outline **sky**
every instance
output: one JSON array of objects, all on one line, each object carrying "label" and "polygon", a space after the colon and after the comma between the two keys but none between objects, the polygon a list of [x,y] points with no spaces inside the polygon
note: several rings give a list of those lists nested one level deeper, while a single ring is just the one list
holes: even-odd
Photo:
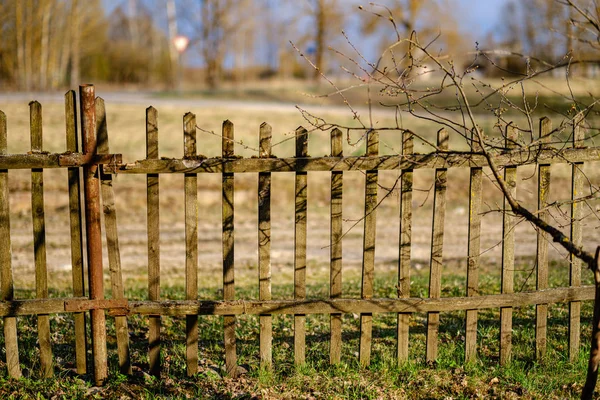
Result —
[{"label": "sky", "polygon": [[[456,14],[462,17],[462,24],[472,27],[474,36],[485,35],[496,28],[498,24],[498,17],[504,5],[511,0],[453,0],[459,3],[460,10]],[[127,0],[102,0],[108,12],[119,6],[127,7]],[[366,4],[371,0],[365,0]],[[162,0],[152,0],[158,2]],[[345,2],[350,0],[341,0]]]},{"label": "sky", "polygon": [[[481,43],[492,33],[497,30],[500,24],[499,20],[504,6],[512,0],[448,0],[456,5],[457,9],[449,10],[455,17],[459,19],[460,31],[468,33],[470,38]],[[108,14],[118,7],[122,7],[127,13],[129,0],[102,0]],[[377,50],[377,46],[368,41],[362,43],[360,40],[355,42],[364,54],[372,58],[378,54],[370,54],[369,49],[373,51]],[[198,54],[188,54],[185,63],[196,66],[202,64]],[[341,4],[348,3],[354,5],[364,3],[365,6],[372,1],[376,2],[376,0],[341,0]],[[155,4],[158,7],[164,8],[165,0],[142,0],[147,6]],[[347,28],[349,35],[355,39],[361,36],[359,32],[353,32],[351,28]],[[166,30],[166,14],[158,21],[162,28]],[[179,24],[179,28],[182,29],[182,33],[186,35],[186,29],[185,24]],[[303,0],[275,0],[282,3],[293,1],[305,1]],[[176,4],[181,5],[180,1],[176,0]],[[181,15],[181,10],[178,9],[178,15]],[[470,45],[474,46],[475,42]]]},{"label": "sky", "polygon": [[457,0],[461,7],[460,12],[456,14],[462,17],[462,23],[473,27],[474,37],[483,37],[498,27],[500,13],[509,0]]}]

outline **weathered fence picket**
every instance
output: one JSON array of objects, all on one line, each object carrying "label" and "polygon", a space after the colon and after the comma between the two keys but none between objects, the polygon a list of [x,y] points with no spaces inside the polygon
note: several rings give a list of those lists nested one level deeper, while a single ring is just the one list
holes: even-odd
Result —
[{"label": "weathered fence picket", "polygon": [[[537,242],[536,261],[537,265],[536,284],[536,290],[542,290],[548,288],[548,249],[549,235],[543,231],[539,230],[537,234]],[[547,339],[548,304],[540,304],[536,306],[536,358],[542,361],[546,353]],[[543,221],[547,222],[548,214],[546,208],[548,204],[548,196],[550,188],[550,164],[538,164],[538,210],[541,210],[539,216]],[[552,128],[550,119],[543,117],[539,123],[539,132],[540,148],[550,143]]]},{"label": "weathered fence picket", "polygon": [[[514,277],[515,263],[514,252],[516,217],[513,214],[508,201],[504,198],[503,215],[502,267],[501,276],[501,290],[502,294],[509,294],[514,292]],[[500,311],[500,364],[505,365],[510,361],[512,349],[512,325],[513,307],[502,307]],[[512,197],[515,198],[517,191],[517,166],[506,166],[504,169],[504,179]],[[518,135],[518,131],[516,127],[510,125],[506,127],[505,140],[505,147],[507,151],[516,148]]]},{"label": "weathered fence picket", "polygon": [[[148,298],[152,301],[158,301],[160,298],[160,232],[159,209],[159,174],[147,174],[147,225],[148,247]],[[160,337],[161,323],[161,315],[149,316],[149,352],[150,374],[156,376],[160,376],[161,365],[161,341]],[[157,114],[156,110],[152,108],[146,109],[146,159],[159,159],[158,142],[158,127]]]},{"label": "weathered fence picket", "polygon": [[[73,291],[73,297],[85,297],[85,279],[83,257],[83,241],[81,199],[81,189],[80,168],[71,166],[68,170],[69,202],[71,256]],[[79,151],[79,141],[77,129],[76,94],[74,90],[70,90],[65,95],[65,111],[67,151],[75,153]],[[73,314],[75,326],[75,338],[76,368],[78,374],[85,374],[87,370],[87,341],[85,329],[86,323],[86,317],[84,312],[77,312]]]},{"label": "weathered fence picket", "polygon": [[[186,283],[186,300],[198,300],[198,192],[197,175],[193,173],[185,173],[184,178],[185,218],[185,243],[186,255],[185,259]],[[198,370],[198,315],[188,315],[186,318],[186,365],[188,377],[196,374]],[[196,136],[196,118],[194,114],[190,113],[186,113],[183,118],[183,138],[184,158],[193,159],[197,155]]]},{"label": "weathered fence picket", "polygon": [[[13,276],[12,267],[12,251],[10,229],[9,195],[8,174],[8,170],[2,168],[0,171],[0,283],[1,299],[5,302],[9,302],[14,300]],[[8,316],[4,318],[4,336],[6,351],[6,360],[9,376],[16,379],[22,376],[19,360],[17,326],[17,322],[14,316]],[[7,152],[7,119],[4,113],[0,110],[0,155],[5,155]]]},{"label": "weathered fence picket", "polygon": [[[571,211],[570,240],[576,245],[580,246],[582,243],[582,221],[584,204],[575,200],[583,196],[584,181],[585,177],[583,172],[584,162],[577,162],[572,164]],[[580,343],[580,334],[581,330],[580,326],[581,302],[574,301],[569,304],[569,358],[572,363],[578,358]],[[584,148],[583,113],[578,113],[573,120],[572,140],[573,148],[578,149]],[[571,266],[570,271],[570,287],[581,287],[581,260],[569,253]]]},{"label": "weathered fence picket", "polygon": [[[368,170],[365,174],[365,202],[364,221],[363,244],[362,282],[361,289],[361,299],[368,300],[373,297],[373,290],[375,255],[376,231],[376,215],[378,184],[378,170]],[[360,318],[360,331],[359,360],[361,365],[366,366],[370,365],[372,337],[372,313],[361,313]],[[374,130],[369,130],[366,134],[366,155],[374,157],[378,156],[379,150],[379,134]]]},{"label": "weathered fence picket", "polygon": [[[294,300],[304,300],[306,297],[306,253],[307,213],[307,196],[308,184],[306,171],[297,171],[295,175],[295,217],[294,262]],[[305,341],[306,333],[305,318],[305,313],[294,315],[294,356],[295,364],[300,365],[305,363]],[[302,127],[298,127],[295,132],[295,140],[296,158],[302,158],[308,157],[308,131]]]},{"label": "weathered fence picket", "polygon": [[[330,299],[338,299],[342,297],[342,238],[343,232],[342,217],[343,175],[343,171],[332,171],[331,176],[330,227]],[[335,364],[341,362],[342,340],[342,313],[336,313],[330,315],[330,363]],[[342,132],[336,128],[331,131],[331,157],[343,157]]]},{"label": "weathered fence picket", "polygon": [[[39,168],[34,168],[31,173],[31,190],[34,252],[36,285],[36,297],[41,299],[48,298],[48,277],[46,255],[46,247],[44,205],[44,194],[43,169]],[[41,373],[43,377],[51,377],[53,373],[49,315],[39,314],[37,323],[40,354]],[[42,132],[42,108],[40,103],[34,101],[29,104],[30,108],[31,148],[31,152],[43,152],[42,145],[43,141]]]},{"label": "weathered fence picket", "polygon": [[[481,167],[470,167],[470,174],[469,197],[469,216],[468,239],[467,272],[467,285],[466,296],[470,297],[479,295],[479,277],[480,255],[481,215],[482,189],[482,179],[483,171]],[[477,337],[478,315],[477,310],[467,310],[466,314],[465,339],[465,362],[472,362],[476,360],[477,352]],[[475,152],[480,151],[480,145],[479,140],[474,133],[471,139],[471,150]]]},{"label": "weathered fence picket", "polygon": [[[122,277],[120,251],[117,224],[117,212],[112,179],[112,175],[103,172],[103,167],[100,165],[101,183],[101,191],[103,207],[105,229],[111,286],[112,299],[125,299],[125,295]],[[115,316],[115,324],[119,370],[123,374],[131,374],[132,370],[130,358],[128,325],[126,315]],[[102,98],[98,97],[96,100],[96,116],[98,147],[97,145],[98,154],[109,154],[108,126],[107,126],[105,104]]]},{"label": "weathered fence picket", "polygon": [[[411,251],[412,219],[412,208],[413,170],[410,168],[401,171],[400,178],[401,182],[400,205],[400,232],[398,278],[398,297],[403,299],[410,298],[410,273]],[[409,342],[409,335],[410,313],[399,313],[397,319],[397,356],[399,364],[408,360]],[[413,134],[407,130],[402,133],[402,155],[407,156],[413,153],[414,148],[413,139]]]},{"label": "weathered fence picket", "polygon": [[[447,168],[439,168],[435,170],[433,217],[432,222],[431,251],[430,264],[429,298],[441,298],[441,284],[443,247],[444,225],[446,205]],[[429,312],[427,320],[426,353],[426,360],[431,363],[437,359],[438,351],[438,338],[440,317],[439,312]],[[446,129],[441,129],[437,135],[437,146],[439,151],[447,151],[449,137]]]},{"label": "weathered fence picket", "polygon": [[[258,249],[259,291],[259,300],[264,301],[268,301],[272,299],[271,276],[271,172],[260,172],[258,179]],[[261,368],[271,368],[272,364],[272,317],[269,315],[259,315],[260,332],[259,347]],[[264,122],[260,127],[259,136],[259,158],[266,158],[271,157],[272,153],[272,147],[271,143],[272,135],[272,127]]]},{"label": "weathered fence picket", "polygon": [[[514,293],[515,260],[514,255],[516,219],[506,201],[503,208],[502,281],[501,294],[482,295],[479,291],[483,177],[487,161],[481,153],[479,137],[473,134],[470,155],[449,150],[447,131],[438,131],[437,150],[428,154],[414,154],[413,132],[402,131],[402,154],[379,156],[379,136],[375,130],[366,131],[366,155],[344,157],[341,130],[330,131],[331,155],[311,158],[308,154],[308,131],[301,126],[295,130],[295,157],[276,158],[272,153],[272,128],[264,122],[260,127],[258,157],[242,158],[234,154],[234,125],[228,120],[222,124],[222,157],[207,158],[197,154],[195,114],[188,113],[183,116],[183,157],[179,159],[158,158],[158,111],[150,106],[146,111],[146,159],[131,164],[123,163],[119,154],[110,154],[104,100],[95,98],[94,86],[80,87],[82,152],[78,153],[75,91],[65,95],[67,145],[65,154],[48,154],[42,151],[41,104],[30,102],[31,154],[7,154],[6,115],[0,111],[0,315],[3,319],[7,371],[12,379],[21,376],[18,347],[17,316],[37,315],[41,376],[52,376],[53,368],[49,314],[74,313],[76,372],[86,374],[86,311],[90,313],[95,384],[103,384],[108,377],[105,310],[115,317],[119,371],[131,374],[127,317],[133,314],[149,316],[149,373],[161,376],[161,354],[172,350],[160,347],[161,316],[186,316],[186,365],[188,377],[199,372],[199,315],[223,315],[225,369],[232,378],[238,374],[236,340],[237,315],[257,315],[259,320],[259,358],[261,368],[273,368],[273,314],[294,316],[294,361],[298,366],[306,362],[306,315],[330,314],[330,363],[342,362],[342,315],[348,313],[360,314],[359,363],[366,367],[371,361],[374,313],[397,313],[397,362],[409,360],[409,326],[412,313],[427,313],[425,360],[434,362],[438,355],[440,312],[465,311],[465,363],[477,360],[478,309],[500,308],[500,364],[507,364],[511,358],[514,307],[536,305],[536,358],[544,360],[547,344],[548,305],[557,302],[569,303],[569,358],[576,359],[579,348],[581,302],[594,298],[594,286],[581,286],[581,262],[571,258],[570,287],[548,288],[548,236],[537,232],[536,291]],[[583,162],[598,160],[598,148],[584,148],[581,114],[574,119],[572,149],[562,149],[560,158],[550,143],[552,130],[549,118],[540,119],[537,155],[531,158],[531,149],[518,149],[517,127],[507,126],[505,152],[492,155],[495,164],[504,169],[504,179],[513,197],[516,193],[518,166],[535,164],[538,175],[538,206],[540,218],[546,221],[551,164],[570,163],[572,167],[571,241],[582,244],[582,228]],[[127,300],[122,276],[113,174],[146,174],[148,249],[148,300]],[[66,168],[68,176],[73,298],[48,298],[45,235],[43,169]],[[185,300],[160,300],[160,256],[159,175],[165,173],[181,173],[184,178],[185,228]],[[442,297],[443,240],[448,168],[469,168],[470,178],[466,294],[462,297]],[[36,299],[24,300],[14,299],[11,249],[8,175],[10,169],[31,169],[32,182],[31,195],[35,253]],[[222,174],[222,234],[223,300],[199,300],[198,174]],[[234,263],[234,176],[240,173],[258,173],[258,269],[258,300],[236,299]],[[380,170],[400,170],[400,213],[397,298],[374,298],[376,219],[378,203],[378,174]],[[306,298],[308,171],[330,171],[330,264],[329,297],[314,299]],[[281,172],[294,172],[294,299],[280,300],[272,299],[271,232],[271,174]],[[344,171],[365,171],[365,196],[361,298],[342,297],[343,190]],[[435,175],[428,297],[411,297],[411,269],[413,170],[426,168],[432,169]],[[110,300],[105,299],[103,283],[100,195],[102,200],[112,294]],[[83,168],[89,298],[85,298],[80,173]]]},{"label": "weathered fence picket", "polygon": [[[225,301],[230,301],[235,300],[234,246],[234,173],[224,170],[222,176],[222,223],[223,231],[222,235],[223,251],[223,297]],[[236,316],[227,315],[223,317],[224,323],[224,335],[225,349],[226,369],[229,376],[235,377],[237,374],[237,361],[235,332]],[[223,123],[222,132],[222,154],[223,158],[234,158],[234,127],[232,122],[228,120]]]}]

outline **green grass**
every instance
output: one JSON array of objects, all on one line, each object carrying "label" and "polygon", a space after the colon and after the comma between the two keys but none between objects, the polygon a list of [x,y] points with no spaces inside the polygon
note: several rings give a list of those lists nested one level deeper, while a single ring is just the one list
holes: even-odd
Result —
[{"label": "green grass", "polygon": [[[136,314],[128,318],[134,375],[130,377],[118,373],[115,335],[113,319],[108,317],[109,381],[104,388],[92,388],[92,377],[74,375],[73,322],[69,315],[51,316],[51,326],[56,379],[38,378],[39,368],[35,317],[18,317],[21,362],[25,377],[17,381],[8,380],[4,364],[0,366],[0,398],[36,398],[41,395],[58,398],[203,398],[234,399],[269,398],[364,399],[397,398],[576,398],[580,391],[586,368],[592,306],[588,301],[582,308],[582,346],[577,362],[569,363],[567,355],[568,305],[550,305],[547,358],[541,362],[535,361],[535,306],[515,308],[513,319],[513,360],[505,367],[498,366],[499,309],[480,310],[478,330],[478,361],[464,365],[464,312],[442,313],[439,337],[439,357],[435,364],[425,362],[426,313],[413,314],[410,330],[410,361],[399,366],[396,361],[396,314],[374,314],[372,361],[368,368],[360,368],[357,356],[360,331],[358,315],[343,315],[343,348],[341,365],[329,366],[329,315],[307,315],[307,364],[297,368],[293,363],[293,316],[273,316],[273,371],[262,370],[259,364],[258,335],[258,316],[239,316],[236,330],[238,361],[248,372],[237,379],[223,377],[224,351],[221,316],[199,316],[199,374],[191,379],[185,373],[185,318],[163,317],[161,330],[163,371],[160,379],[148,376],[147,339],[147,318]],[[461,296],[466,280],[459,271],[451,270],[443,275],[443,296]],[[375,282],[375,297],[394,297],[394,273],[379,274]],[[412,295],[427,296],[427,272],[423,270],[413,274]],[[489,269],[482,272],[482,289],[498,293],[498,275]],[[565,285],[565,265],[556,265],[551,270],[551,286]],[[177,285],[162,288],[161,297],[171,299],[183,299],[184,289]],[[254,285],[242,284],[237,287],[237,298],[256,298],[257,291]],[[344,297],[359,296],[360,281],[348,280],[344,282]],[[273,286],[274,299],[289,296],[293,289],[291,285]],[[141,285],[129,289],[129,299],[147,299],[146,289]],[[327,297],[327,286],[324,282],[308,289],[316,297]],[[220,292],[212,288],[203,288],[199,294],[201,298],[220,298]],[[516,284],[529,282],[528,273],[517,273]],[[19,298],[32,297],[32,292],[18,292]],[[68,293],[55,293],[58,297]],[[4,338],[0,337],[0,349]]]}]

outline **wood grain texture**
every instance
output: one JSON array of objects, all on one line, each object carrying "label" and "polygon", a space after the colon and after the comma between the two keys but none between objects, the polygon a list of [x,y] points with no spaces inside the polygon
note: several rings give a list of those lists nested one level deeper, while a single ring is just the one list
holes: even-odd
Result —
[{"label": "wood grain texture", "polygon": [[[307,222],[307,172],[296,172],[295,181],[295,226],[294,249],[294,299],[301,300],[306,298],[306,244]],[[306,341],[305,315],[294,315],[294,346],[295,364],[300,365],[305,363]],[[302,127],[298,127],[295,132],[296,157],[308,157],[308,133],[306,129]]]},{"label": "wood grain texture", "polygon": [[[34,245],[35,277],[37,298],[48,298],[48,277],[46,255],[46,249],[44,205],[43,173],[43,169],[33,169],[31,175],[31,185],[32,213]],[[52,354],[50,336],[49,315],[38,315],[37,328],[38,326],[38,338],[40,350],[40,360],[41,374],[44,378],[53,377]],[[34,101],[29,104],[30,109],[31,152],[42,152],[42,108],[40,103]]]},{"label": "wood grain texture", "polygon": [[[197,175],[193,173],[186,173],[184,177],[185,219],[186,267],[186,300],[196,300],[198,297],[198,264],[199,260],[198,249],[198,190]],[[194,376],[198,371],[198,317],[190,315],[186,317],[186,368],[188,376]],[[185,113],[183,120],[184,142],[184,158],[193,158],[197,155],[196,134],[196,116],[191,113]]]},{"label": "wood grain texture", "polygon": [[[571,214],[571,220],[570,239],[576,245],[582,245],[582,220],[585,203],[576,200],[583,196],[585,176],[583,171],[584,163],[572,163]],[[571,302],[569,305],[569,358],[571,362],[577,361],[580,345],[581,328],[580,324],[581,308],[581,302]],[[584,139],[583,120],[584,114],[580,113],[573,118],[573,132],[572,136],[573,144],[573,148],[579,149],[584,147]],[[581,260],[570,253],[570,286],[577,287],[581,285]]]},{"label": "wood grain texture", "polygon": [[[443,249],[444,226],[446,203],[447,169],[436,169],[435,174],[432,227],[430,269],[429,292],[429,298],[437,298],[441,297],[441,279],[442,271]],[[431,363],[437,359],[438,351],[438,337],[440,316],[438,312],[430,312],[428,315],[426,345],[426,360]],[[438,149],[443,151],[448,149],[448,144],[449,136],[446,130],[442,129],[437,133],[437,145]]]},{"label": "wood grain texture", "polygon": [[66,166],[78,166],[76,161],[83,161],[81,154],[63,154],[41,153],[28,153],[26,154],[12,154],[0,155],[0,169],[41,169],[62,168]]},{"label": "wood grain texture", "polygon": [[[467,265],[467,283],[466,296],[479,296],[479,273],[481,248],[480,246],[481,224],[482,181],[483,172],[481,167],[475,167],[470,169],[469,204],[468,252]],[[467,310],[466,314],[465,337],[465,362],[475,362],[477,355],[477,340],[478,310]],[[472,136],[471,147],[472,151],[476,152],[481,151],[480,145]]]},{"label": "wood grain texture", "polygon": [[[476,297],[452,297],[435,299],[414,297],[403,299],[382,299],[374,298],[366,300],[360,299],[324,299],[253,301],[236,300],[232,301],[196,300],[127,301],[126,314],[179,316],[190,315],[250,315],[269,314],[290,315],[297,314],[368,313],[399,313],[465,311],[471,309],[490,309],[504,307],[520,307],[539,304],[567,303],[573,301],[588,301],[594,299],[595,288],[592,284],[579,287],[550,288],[545,290],[504,294],[484,295]],[[45,299],[15,300],[8,302],[0,301],[0,317],[77,312],[89,309],[90,298],[53,298]],[[113,304],[114,300],[101,300],[106,304],[94,308],[110,310],[110,314],[124,315],[123,304]]]},{"label": "wood grain texture", "polygon": [[[416,169],[485,167],[488,163],[484,156],[458,151],[442,153],[413,154],[409,156],[400,155],[368,156],[327,157],[253,158],[238,158],[225,159],[221,157],[211,158],[199,158],[194,160],[176,159],[142,160],[133,163],[117,164],[111,162],[108,166],[111,172],[122,174],[175,173],[220,173],[224,171],[236,173],[282,172],[395,170]],[[498,167],[521,165],[530,165],[540,163],[563,164],[576,162],[593,161],[600,159],[600,148],[571,149],[560,149],[560,158],[556,149],[549,149],[535,153],[533,158],[530,150],[518,150],[494,155],[493,159]],[[0,168],[12,169],[37,167],[44,168],[58,168],[69,162],[77,163],[77,155],[14,155],[0,156]]]},{"label": "wood grain texture", "polygon": [[[258,179],[258,242],[259,300],[271,300],[272,296],[271,287],[271,172],[260,172]],[[260,315],[260,344],[259,348],[261,367],[269,369],[272,367],[272,317],[269,315]],[[259,136],[259,157],[264,158],[270,157],[272,153],[271,141],[272,137],[272,127],[264,122],[260,127]]]},{"label": "wood grain texture", "polygon": [[[107,164],[105,169],[107,173],[134,174],[221,173],[225,170],[236,173],[315,171],[348,171],[387,170],[485,167],[488,161],[482,156],[457,151],[440,154],[433,153],[423,154],[414,154],[408,157],[396,155],[374,157],[352,156],[341,158],[330,157],[278,158],[261,159],[257,158],[241,158],[225,159],[221,157],[213,158],[198,158],[194,160],[161,158],[157,160],[143,160],[123,164],[121,154],[114,154],[100,158],[94,158],[94,163]],[[507,165],[558,164],[568,164],[598,160],[600,156],[600,148],[572,148],[560,150],[560,158],[556,149],[539,151],[533,158],[530,150],[521,151],[517,150],[509,153],[498,154],[492,157],[499,168]],[[72,153],[57,154],[49,153],[47,154],[14,154],[0,155],[0,169],[10,169],[59,168],[81,166],[90,162],[81,153]]]},{"label": "wood grain texture", "polygon": [[[537,236],[537,243],[536,262],[537,266],[536,283],[536,289],[546,289],[548,286],[548,245],[550,238],[548,234],[538,229]],[[540,304],[536,306],[536,359],[541,362],[546,355],[547,339],[548,304]],[[540,211],[538,215],[543,221],[547,222],[548,218],[548,213],[545,209],[548,204],[548,196],[550,188],[550,164],[538,164],[538,204],[537,206]],[[545,117],[540,119],[539,132],[541,143],[540,147],[542,148],[550,142],[552,129],[551,120]]]},{"label": "wood grain texture", "polygon": [[[223,286],[224,300],[235,300],[234,249],[234,174],[225,170],[222,177],[222,229],[223,257]],[[224,326],[226,369],[229,376],[235,377],[237,374],[237,362],[235,332],[236,316],[224,316]],[[228,158],[233,157],[234,125],[228,120],[223,123],[222,132],[222,154],[223,158]]]},{"label": "wood grain texture", "polygon": [[[514,230],[516,222],[516,218],[512,213],[511,208],[506,199],[504,199],[503,212],[503,230],[502,253],[501,292],[507,294],[514,292],[514,271],[515,267],[514,250],[515,237]],[[500,311],[500,364],[505,365],[510,361],[512,350],[512,323],[513,307],[503,307]],[[504,179],[510,191],[510,195],[516,198],[517,190],[517,166],[506,166],[504,170]],[[505,147],[509,150],[515,147],[517,142],[517,128],[511,125],[506,128]]]},{"label": "wood grain texture", "polygon": [[[364,223],[363,248],[361,298],[366,299],[371,299],[373,295],[374,267],[376,236],[376,215],[378,180],[378,170],[370,170],[365,173],[365,200]],[[371,356],[372,320],[372,313],[364,313],[360,315],[360,330],[359,361],[362,366],[369,366]],[[367,133],[366,140],[366,151],[368,156],[377,156],[379,151],[379,136],[376,131],[371,130]]]},{"label": "wood grain texture", "polygon": [[[70,230],[73,296],[80,297],[85,295],[85,279],[83,261],[83,243],[81,197],[81,186],[80,169],[76,167],[68,168],[69,206]],[[87,373],[87,353],[86,316],[84,312],[73,314],[75,329],[75,341],[76,367],[78,375]],[[77,127],[76,96],[75,91],[71,90],[65,94],[65,107],[66,137],[67,151],[72,152],[78,152],[79,148]]]},{"label": "wood grain texture", "polygon": [[[412,219],[412,205],[413,173],[412,169],[402,170],[400,178],[401,182],[400,207],[400,232],[399,255],[398,286],[398,298],[406,298],[410,297],[410,275],[411,253]],[[408,360],[409,345],[409,334],[410,314],[398,314],[397,321],[397,354],[398,362],[401,363]],[[406,157],[414,152],[413,135],[410,131],[404,131],[402,138],[402,154]]]},{"label": "wood grain texture", "polygon": [[[182,315],[242,315],[275,314],[283,315],[306,314],[359,313],[400,313],[464,311],[472,309],[485,309],[505,307],[519,307],[546,303],[550,304],[574,301],[588,301],[594,298],[594,285],[575,287],[545,289],[541,291],[505,294],[485,295],[474,297],[431,298],[379,299],[324,299],[253,301],[162,301],[158,302],[140,301],[129,301],[128,306],[130,314],[157,314],[173,316]],[[15,315],[27,315],[45,312],[61,312],[55,310],[64,310],[64,301],[48,301],[27,300],[13,302],[16,309],[0,303],[0,316]]]},{"label": "wood grain texture", "polygon": [[[0,296],[2,301],[12,301],[14,298],[14,286],[12,266],[12,248],[10,230],[9,187],[9,182],[8,171],[4,169],[0,169]],[[22,376],[19,361],[17,322],[15,317],[4,317],[4,336],[6,352],[6,361],[8,372],[10,378],[17,379]],[[6,115],[0,110],[0,154],[6,154],[7,150],[7,122]]]},{"label": "wood grain texture", "polygon": [[[147,183],[147,218],[148,272],[148,296],[150,301],[156,301],[160,299],[160,221],[159,198],[159,178],[158,174],[148,174],[146,179]],[[152,376],[160,376],[161,366],[161,340],[160,336],[161,326],[161,320],[160,316],[149,316],[149,371]],[[156,109],[151,107],[146,110],[146,159],[158,159],[159,155],[158,146],[158,117]]]},{"label": "wood grain texture", "polygon": [[[117,224],[117,215],[113,185],[111,175],[102,173],[101,176],[101,191],[103,206],[105,229],[105,235],[107,243],[107,247],[112,296],[113,299],[125,299],[122,273],[120,251]],[[117,350],[119,362],[119,373],[131,375],[132,371],[130,356],[128,323],[126,316],[117,316],[115,319],[115,326],[117,342]],[[96,98],[96,117],[98,141],[98,153],[103,154],[109,154],[109,147],[108,130],[106,116],[105,104],[103,98]]]},{"label": "wood grain texture", "polygon": [[[342,200],[343,192],[343,172],[339,171],[332,171],[331,176],[330,228],[330,299],[337,299],[342,297],[342,250],[343,222],[342,218],[343,208]],[[341,361],[342,343],[342,315],[338,313],[330,315],[330,364],[336,364]],[[342,132],[336,128],[331,131],[331,157],[343,157],[343,151]]]}]

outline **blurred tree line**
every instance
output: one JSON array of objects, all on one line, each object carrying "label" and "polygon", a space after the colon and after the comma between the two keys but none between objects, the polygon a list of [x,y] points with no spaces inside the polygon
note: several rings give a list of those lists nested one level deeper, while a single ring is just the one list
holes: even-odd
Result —
[{"label": "blurred tree line", "polygon": [[[561,0],[509,1],[502,12],[501,23],[495,31],[483,40],[471,36],[469,27],[461,26],[455,0],[381,0],[367,12],[358,10],[359,1],[350,0],[4,0],[0,0],[0,87],[24,90],[47,90],[74,86],[84,81],[174,86],[182,59],[172,43],[175,35],[184,34],[191,40],[184,57],[187,78],[213,88],[225,81],[239,82],[276,77],[283,78],[318,79],[321,73],[336,77],[346,74],[338,68],[340,53],[349,54],[354,44],[365,58],[375,58],[388,46],[398,40],[394,29],[390,29],[388,14],[393,13],[399,32],[406,37],[415,29],[422,43],[434,39],[437,51],[452,55],[458,62],[471,63],[476,38],[480,48],[499,49],[533,56],[534,64],[537,59],[555,62],[570,51],[575,59],[596,58],[595,48],[586,45],[585,41],[596,41],[583,22],[579,23],[571,7],[564,7]],[[506,56],[489,59],[510,73],[531,67],[531,59]],[[594,0],[576,0],[579,5],[600,12]],[[313,69],[298,53],[310,60],[317,67]],[[292,40],[299,52],[289,45]],[[341,34],[346,31],[350,41]]]},{"label": "blurred tree line", "polygon": [[[587,75],[598,75],[598,67],[600,38],[597,30],[591,24],[600,17],[600,4],[595,0],[536,0],[520,1],[512,0],[505,5],[502,11],[502,22],[495,37],[489,36],[484,43],[486,48],[506,50],[515,54],[498,59],[500,68],[495,73],[509,72],[526,74],[528,68],[539,68],[571,62],[570,74]],[[564,75],[564,71],[557,70],[556,72]],[[588,15],[591,19],[586,18],[584,14]]]},{"label": "blurred tree line", "polygon": [[103,2],[99,0],[2,0],[0,4],[0,85],[7,87],[13,87],[23,90],[44,90],[76,86],[84,79],[120,83],[162,81],[170,76],[167,36],[153,23],[152,14],[156,10],[140,7],[135,15],[127,15],[121,7],[116,8],[110,15],[106,15]]}]

